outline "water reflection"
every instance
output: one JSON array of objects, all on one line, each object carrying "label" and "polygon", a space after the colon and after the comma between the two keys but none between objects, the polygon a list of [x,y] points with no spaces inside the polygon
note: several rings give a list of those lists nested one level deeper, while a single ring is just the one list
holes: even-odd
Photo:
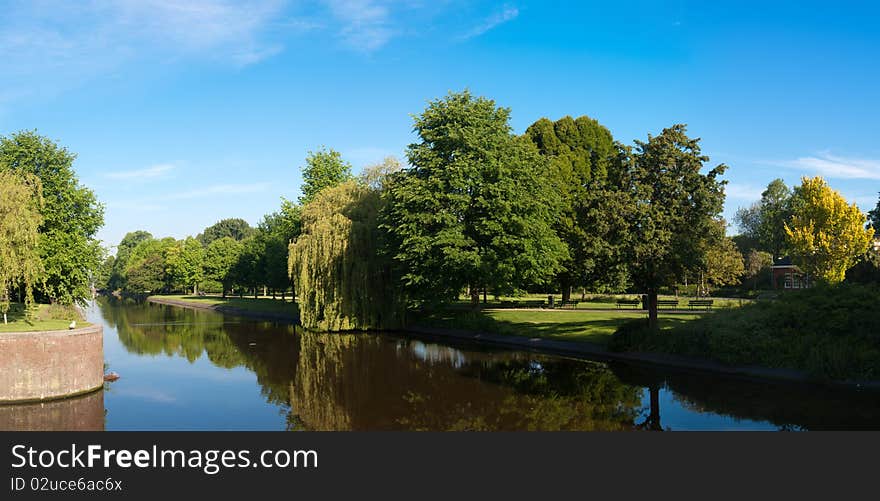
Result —
[{"label": "water reflection", "polygon": [[674,373],[623,364],[606,364],[423,340],[401,335],[311,333],[273,322],[254,322],[205,311],[103,300],[89,311],[90,320],[105,323],[105,355],[111,369],[123,375],[95,405],[100,421],[84,420],[84,411],[51,411],[0,409],[0,428],[82,429],[87,422],[104,426],[102,406],[107,407],[107,429],[167,429],[190,430],[234,429],[343,430],[669,430],[698,429],[880,429],[880,401],[875,394],[832,391],[814,387],[745,382],[696,374]]},{"label": "water reflection", "polygon": [[96,391],[83,396],[40,403],[8,405],[0,405],[0,430],[7,431],[103,431],[105,427],[105,420],[104,395],[103,391]]}]

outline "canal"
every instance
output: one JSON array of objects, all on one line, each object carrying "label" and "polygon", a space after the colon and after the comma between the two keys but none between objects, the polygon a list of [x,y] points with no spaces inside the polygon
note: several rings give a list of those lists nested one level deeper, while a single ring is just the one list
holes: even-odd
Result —
[{"label": "canal", "polygon": [[106,367],[122,376],[117,382],[106,384],[104,391],[73,399],[41,404],[0,406],[0,429],[213,430],[776,430],[880,429],[880,399],[876,393],[834,390],[816,386],[746,381],[623,364],[569,359],[526,352],[442,342],[399,334],[332,334],[307,332],[290,325],[242,319],[213,312],[101,299],[87,308],[88,321],[103,324]]}]

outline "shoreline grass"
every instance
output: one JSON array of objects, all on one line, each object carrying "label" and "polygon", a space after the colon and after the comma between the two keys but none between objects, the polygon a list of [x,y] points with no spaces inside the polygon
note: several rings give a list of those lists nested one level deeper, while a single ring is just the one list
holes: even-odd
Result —
[{"label": "shoreline grass", "polygon": [[43,304],[37,305],[37,309],[32,319],[27,319],[22,304],[13,304],[7,314],[8,324],[2,323],[2,316],[0,316],[0,334],[7,333],[30,332],[64,330],[68,330],[70,322],[75,320],[77,328],[92,325],[83,319],[81,314],[72,307]]},{"label": "shoreline grass", "polygon": [[297,315],[298,309],[290,296],[284,300],[279,297],[275,299],[268,297],[258,297],[260,298],[230,296],[224,297],[217,295],[196,296],[188,295],[154,295],[149,298],[172,300],[197,305],[233,308],[237,310],[250,312],[289,315]]}]

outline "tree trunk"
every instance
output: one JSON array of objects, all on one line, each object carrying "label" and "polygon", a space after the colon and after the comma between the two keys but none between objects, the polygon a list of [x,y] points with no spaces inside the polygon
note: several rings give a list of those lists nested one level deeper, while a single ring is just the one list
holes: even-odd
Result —
[{"label": "tree trunk", "polygon": [[476,288],[472,287],[470,288],[470,292],[471,302],[472,306],[476,308],[479,304],[479,290]]},{"label": "tree trunk", "polygon": [[484,287],[483,290],[483,303],[484,305],[487,304],[487,288]]},{"label": "tree trunk", "polygon": [[281,297],[282,301],[284,301],[286,300],[285,295],[286,297],[286,290],[284,290],[282,289],[281,293]]},{"label": "tree trunk", "polygon": [[657,291],[652,289],[648,291],[648,325],[650,329],[657,329],[659,324],[658,319],[658,295]]},{"label": "tree trunk", "polygon": [[562,302],[564,303],[570,301],[571,295],[571,287],[570,283],[568,279],[561,279],[561,288]]},{"label": "tree trunk", "polygon": [[659,389],[657,386],[651,386],[649,390],[650,396],[650,414],[648,419],[649,421],[649,429],[655,431],[662,431],[662,427],[660,418]]},{"label": "tree trunk", "polygon": [[259,288],[256,286],[255,285],[253,289],[254,299],[258,299],[258,294]]},{"label": "tree trunk", "polygon": [[222,290],[222,298],[225,299],[226,297],[227,291],[225,287],[223,287]]}]

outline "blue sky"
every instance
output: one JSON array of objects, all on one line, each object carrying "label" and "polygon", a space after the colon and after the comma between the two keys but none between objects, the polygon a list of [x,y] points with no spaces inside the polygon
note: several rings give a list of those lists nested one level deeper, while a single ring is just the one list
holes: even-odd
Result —
[{"label": "blue sky", "polygon": [[106,205],[106,225],[98,237],[114,246],[126,232],[138,229],[181,238],[226,217],[242,217],[255,225],[264,214],[278,209],[281,197],[297,198],[301,181],[300,167],[307,152],[324,145],[338,149],[358,170],[389,155],[400,156],[413,139],[411,115],[421,112],[427,101],[464,87],[512,109],[512,126],[518,134],[537,118],[588,115],[608,126],[618,140],[629,144],[672,124],[686,122],[714,163],[729,164],[726,217],[758,198],[763,187],[776,176],[796,185],[801,176],[818,174],[865,210],[875,206],[880,188],[880,146],[876,125],[880,112],[880,30],[876,29],[880,10],[870,3],[750,2],[508,2],[340,0],[310,1],[252,0],[42,1],[0,1],[0,134],[34,128],[77,153],[76,171]]}]

